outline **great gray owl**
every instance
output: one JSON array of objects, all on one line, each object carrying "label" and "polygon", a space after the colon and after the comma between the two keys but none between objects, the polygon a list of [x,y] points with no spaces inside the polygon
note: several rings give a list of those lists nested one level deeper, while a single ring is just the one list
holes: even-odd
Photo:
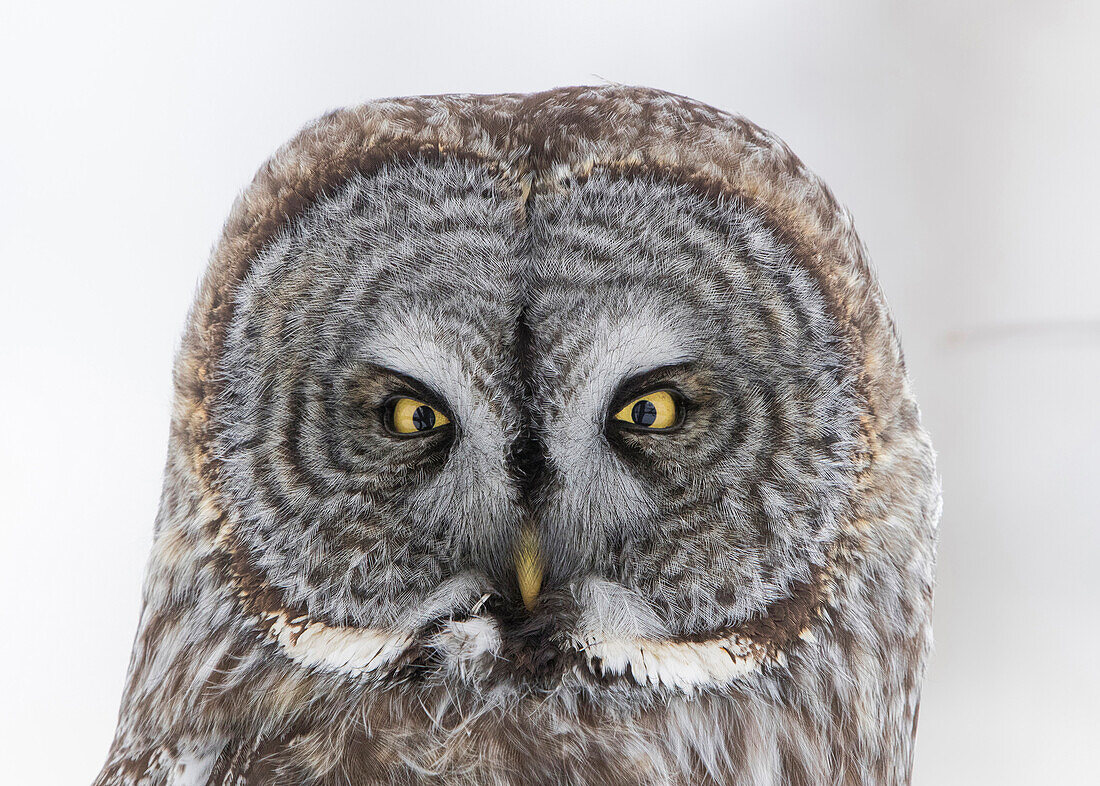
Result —
[{"label": "great gray owl", "polygon": [[688,99],[649,89],[600,86],[523,95],[422,97],[380,101],[324,116],[274,155],[235,204],[195,302],[175,370],[176,395],[164,489],[118,730],[99,784],[666,784],[897,784],[909,781],[923,667],[928,653],[939,486],[891,319],[848,214],[780,140],[750,123]]}]

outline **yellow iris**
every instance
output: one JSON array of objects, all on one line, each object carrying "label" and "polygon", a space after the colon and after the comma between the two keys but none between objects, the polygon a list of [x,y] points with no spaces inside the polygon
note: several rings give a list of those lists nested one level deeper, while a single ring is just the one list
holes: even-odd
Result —
[{"label": "yellow iris", "polygon": [[395,432],[403,434],[410,434],[429,431],[447,424],[449,420],[442,412],[421,401],[409,398],[400,398],[394,404],[392,414],[392,425]]},{"label": "yellow iris", "polygon": [[615,414],[615,419],[637,426],[652,429],[661,429],[668,428],[676,424],[678,417],[676,401],[668,391],[657,391],[633,400]]}]

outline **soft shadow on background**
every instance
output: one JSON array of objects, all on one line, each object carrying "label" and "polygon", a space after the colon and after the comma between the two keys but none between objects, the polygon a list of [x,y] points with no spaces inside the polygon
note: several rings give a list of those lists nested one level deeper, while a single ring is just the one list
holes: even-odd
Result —
[{"label": "soft shadow on background", "polygon": [[0,754],[6,783],[90,783],[108,751],[137,616],[167,440],[171,361],[197,279],[233,198],[266,156],[306,121],[331,108],[391,94],[521,91],[605,80],[663,87],[745,115],[782,136],[852,210],[896,316],[923,415],[939,453],[944,492],[936,613],[936,649],[924,692],[914,783],[1093,783],[1099,770],[1100,520],[1095,497],[1100,466],[1100,268],[1097,242],[1100,118],[1100,4],[1083,2],[729,2],[559,3],[537,9],[518,3],[413,4],[313,3],[188,4],[166,11],[153,4],[6,4],[1,12],[0,259],[4,281],[0,325],[0,595],[7,606],[0,660]]}]

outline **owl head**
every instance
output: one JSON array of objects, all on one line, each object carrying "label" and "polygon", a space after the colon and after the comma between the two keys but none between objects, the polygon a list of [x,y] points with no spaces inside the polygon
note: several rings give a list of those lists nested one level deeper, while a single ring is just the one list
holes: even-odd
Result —
[{"label": "owl head", "polygon": [[687,99],[647,89],[603,87],[500,96],[446,96],[378,101],[321,118],[273,156],[235,205],[197,297],[178,361],[169,463],[124,715],[145,733],[200,734],[252,727],[257,735],[388,703],[385,717],[443,716],[457,705],[492,707],[500,720],[532,703],[595,727],[703,708],[737,725],[770,707],[824,730],[830,711],[856,748],[891,724],[907,754],[929,634],[934,531],[939,497],[929,442],[922,431],[893,325],[848,214],[778,139],[748,122]]}]

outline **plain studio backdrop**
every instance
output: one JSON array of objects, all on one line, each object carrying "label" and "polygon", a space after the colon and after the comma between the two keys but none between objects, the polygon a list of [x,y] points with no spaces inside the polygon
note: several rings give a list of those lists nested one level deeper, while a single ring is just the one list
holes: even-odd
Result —
[{"label": "plain studio backdrop", "polygon": [[925,422],[937,447],[944,488],[936,611],[936,648],[924,690],[916,755],[915,784],[1093,783],[1100,766],[1099,572],[1100,270],[1097,247],[1100,117],[1100,4],[1093,2],[669,2],[657,3],[183,3],[6,3],[0,14],[0,172],[0,258],[3,285],[0,324],[0,593],[5,609],[0,635],[0,781],[12,784],[89,784],[108,752],[139,610],[140,588],[160,491],[171,400],[170,367],[192,293],[232,201],[267,155],[306,122],[327,110],[382,96],[448,92],[530,91],[603,80],[665,88],[746,116],[782,136],[853,212],[897,319]]}]

